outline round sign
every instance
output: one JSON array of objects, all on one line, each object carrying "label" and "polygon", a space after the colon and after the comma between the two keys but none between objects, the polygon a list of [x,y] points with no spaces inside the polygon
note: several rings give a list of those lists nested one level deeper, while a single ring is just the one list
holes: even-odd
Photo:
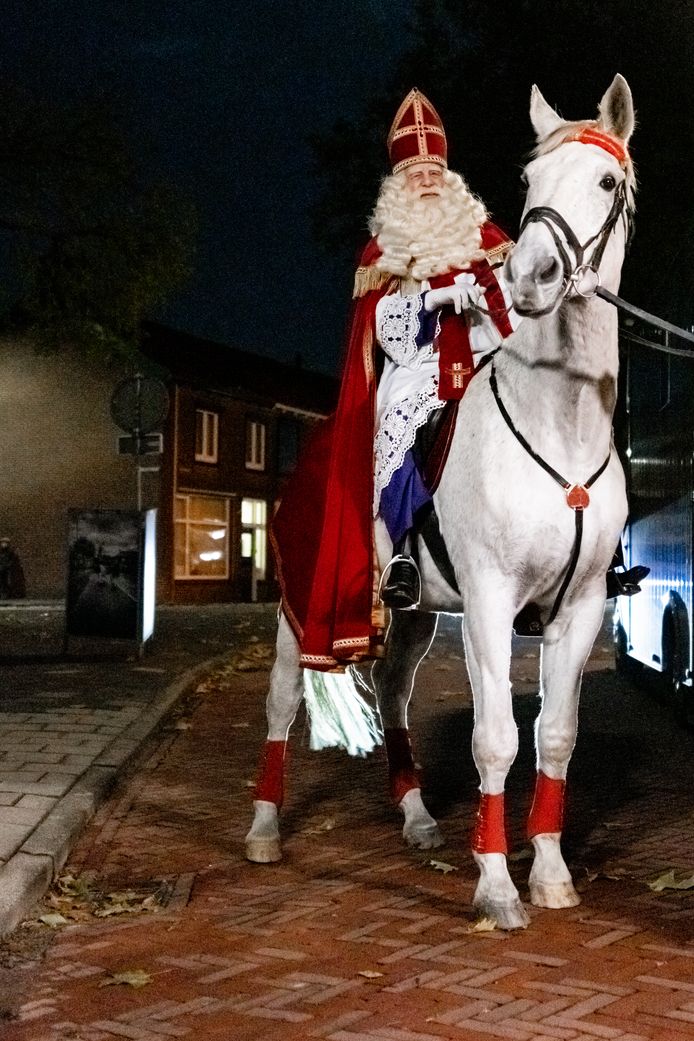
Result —
[{"label": "round sign", "polygon": [[133,433],[138,432],[142,434],[159,430],[169,411],[169,396],[167,388],[162,381],[154,377],[137,374],[121,381],[116,387],[111,398],[111,414],[114,421],[122,430]]}]

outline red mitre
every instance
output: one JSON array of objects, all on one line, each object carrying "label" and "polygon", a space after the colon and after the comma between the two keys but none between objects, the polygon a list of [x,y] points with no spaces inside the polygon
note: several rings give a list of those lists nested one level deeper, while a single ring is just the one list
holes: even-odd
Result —
[{"label": "red mitre", "polygon": [[447,146],[445,133],[442,122],[436,110],[426,97],[416,87],[406,97],[398,110],[388,135],[387,142],[393,173],[397,173],[416,163],[429,162],[447,167]]}]

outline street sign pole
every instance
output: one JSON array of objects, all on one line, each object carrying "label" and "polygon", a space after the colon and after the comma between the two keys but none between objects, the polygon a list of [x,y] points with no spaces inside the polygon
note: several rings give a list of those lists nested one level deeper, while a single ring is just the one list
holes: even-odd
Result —
[{"label": "street sign pole", "polygon": [[119,427],[127,433],[118,437],[118,453],[135,455],[137,510],[141,511],[143,507],[143,473],[156,472],[159,468],[143,465],[143,457],[163,452],[163,438],[161,432],[155,432],[167,415],[169,402],[167,389],[161,381],[138,372],[124,380],[116,387],[111,400],[112,416]]}]

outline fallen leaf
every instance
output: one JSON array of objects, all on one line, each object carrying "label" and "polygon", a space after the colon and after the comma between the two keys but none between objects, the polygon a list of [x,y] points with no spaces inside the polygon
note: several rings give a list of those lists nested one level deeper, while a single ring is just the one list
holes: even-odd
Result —
[{"label": "fallen leaf", "polygon": [[374,979],[378,978],[383,977],[383,973],[371,970],[360,970],[357,974],[368,979]]},{"label": "fallen leaf", "polygon": [[82,900],[89,899],[91,895],[91,891],[92,887],[89,878],[82,876],[78,877],[68,874],[57,877],[56,884],[61,893],[68,897],[73,897]]},{"label": "fallen leaf", "polygon": [[309,825],[307,828],[303,829],[302,834],[309,835],[317,835],[327,831],[333,830],[336,826],[336,820],[333,818],[327,818],[320,823]]},{"label": "fallen leaf", "polygon": [[240,728],[247,728],[251,725],[247,722],[243,722],[241,723],[237,723],[230,726],[231,729]]},{"label": "fallen leaf", "polygon": [[62,925],[68,924],[68,920],[62,914],[55,912],[57,913],[50,913],[43,915],[41,915],[39,920],[51,928],[55,929]]},{"label": "fallen leaf", "polygon": [[251,788],[255,788],[256,786],[256,782],[252,780],[245,780],[243,784],[244,787],[249,789]]},{"label": "fallen leaf", "polygon": [[433,859],[427,862],[427,866],[431,866],[434,870],[441,871],[444,875],[457,870],[458,872],[459,868],[453,865]]},{"label": "fallen leaf", "polygon": [[646,883],[651,890],[655,892],[660,892],[666,889],[683,890],[694,888],[694,875],[685,876],[680,872],[675,872],[675,869],[671,869],[652,881]]},{"label": "fallen leaf", "polygon": [[184,720],[178,720],[175,725],[174,729],[181,731],[189,730],[192,728],[192,724]]},{"label": "fallen leaf", "polygon": [[140,909],[128,904],[121,904],[111,904],[97,909],[93,911],[94,917],[101,918],[109,917],[110,916],[137,912]]},{"label": "fallen leaf", "polygon": [[468,933],[477,932],[490,932],[496,930],[497,926],[496,920],[492,918],[483,917],[470,926],[467,931]]},{"label": "fallen leaf", "polygon": [[99,983],[99,987],[118,985],[127,985],[137,989],[142,987],[150,983],[152,978],[148,973],[141,969],[134,969],[112,974]]},{"label": "fallen leaf", "polygon": [[515,862],[533,858],[533,852],[530,848],[526,847],[508,855],[507,859],[511,862]]}]

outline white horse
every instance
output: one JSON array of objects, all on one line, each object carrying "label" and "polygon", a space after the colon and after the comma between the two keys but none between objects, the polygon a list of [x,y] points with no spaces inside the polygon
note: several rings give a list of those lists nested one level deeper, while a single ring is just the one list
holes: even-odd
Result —
[{"label": "white horse", "polygon": [[[527,200],[519,239],[504,268],[516,310],[528,318],[472,382],[461,403],[455,435],[434,501],[460,592],[445,582],[424,545],[419,546],[423,591],[421,612],[393,612],[385,659],[374,666],[372,674],[386,736],[392,792],[405,818],[404,835],[409,844],[427,849],[442,842],[437,826],[423,806],[407,734],[407,708],[415,673],[434,636],[438,612],[463,613],[465,655],[474,697],[473,755],[479,773],[481,797],[472,849],[480,874],[472,905],[504,929],[525,927],[529,920],[507,869],[503,814],[504,783],[519,746],[509,679],[513,619],[529,604],[535,604],[544,626],[541,660],[541,709],[536,723],[537,781],[528,830],[535,852],[528,885],[532,904],[555,909],[580,902],[560,850],[564,783],[575,740],[581,674],[602,621],[606,594],[605,577],[627,515],[624,474],[612,444],[612,418],[617,391],[618,347],[617,311],[594,295],[597,268],[603,286],[617,292],[633,200],[634,177],[626,146],[635,122],[627,81],[618,75],[600,102],[598,121],[565,122],[533,87],[529,114],[538,139],[535,157],[526,168]],[[265,863],[281,857],[277,819],[285,743],[303,691],[297,644],[287,623],[281,619],[267,708],[269,725],[265,764],[276,790],[255,801],[255,819],[246,841],[248,859]],[[391,548],[385,544],[382,567]]]}]

